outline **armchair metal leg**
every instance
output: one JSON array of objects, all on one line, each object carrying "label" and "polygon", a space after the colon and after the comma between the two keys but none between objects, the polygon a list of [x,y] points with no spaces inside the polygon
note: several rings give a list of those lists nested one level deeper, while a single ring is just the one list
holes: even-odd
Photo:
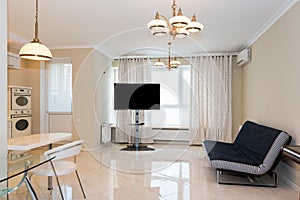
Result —
[{"label": "armchair metal leg", "polygon": [[77,170],[76,168],[75,172],[79,183],[84,197],[85,200],[86,198],[86,197],[81,181]]},{"label": "armchair metal leg", "polygon": [[269,187],[277,187],[277,174],[274,172],[259,176],[244,173],[232,171],[222,170],[216,170],[217,174],[217,180],[218,184],[237,185],[250,186]]}]

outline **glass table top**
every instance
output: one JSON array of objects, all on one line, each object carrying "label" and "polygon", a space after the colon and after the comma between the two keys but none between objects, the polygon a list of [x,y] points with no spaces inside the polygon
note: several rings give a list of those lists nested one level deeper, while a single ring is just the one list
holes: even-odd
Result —
[{"label": "glass table top", "polygon": [[[55,157],[52,157],[48,159],[41,159],[41,155],[39,154],[30,154],[22,158],[14,160],[11,160],[11,159],[10,155],[0,155],[0,159],[6,159],[7,161],[7,172],[5,176],[0,177],[0,182],[2,182],[11,178],[19,175],[30,170],[43,164],[53,159]],[[1,162],[1,164],[5,163],[6,162]]]},{"label": "glass table top", "polygon": [[[28,171],[29,171],[55,158],[53,157],[46,159],[42,159],[41,155],[39,154],[29,154],[19,159],[12,160],[10,155],[5,155],[1,154],[0,157],[1,162],[0,163],[1,167],[0,165],[1,170],[6,169],[6,174],[3,170],[0,177],[0,196],[2,196],[11,192],[17,189],[24,181],[27,176]],[[21,181],[18,185],[18,186],[11,188],[6,187],[5,183],[10,179],[19,175],[23,175],[23,177]]]}]

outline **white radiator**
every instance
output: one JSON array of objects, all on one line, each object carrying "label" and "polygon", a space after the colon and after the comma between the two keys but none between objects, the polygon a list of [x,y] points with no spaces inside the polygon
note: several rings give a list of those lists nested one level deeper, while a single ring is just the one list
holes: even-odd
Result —
[{"label": "white radiator", "polygon": [[107,143],[111,141],[111,124],[102,124],[101,127],[101,142],[103,143]]}]

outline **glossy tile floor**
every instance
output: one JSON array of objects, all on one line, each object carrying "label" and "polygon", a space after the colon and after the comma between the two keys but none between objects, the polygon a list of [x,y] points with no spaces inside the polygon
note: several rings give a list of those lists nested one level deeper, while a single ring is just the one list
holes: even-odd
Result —
[{"label": "glossy tile floor", "polygon": [[[275,188],[251,187],[242,186],[220,185],[216,184],[216,175],[215,170],[211,169],[208,164],[204,155],[202,147],[198,146],[191,146],[179,144],[161,144],[151,145],[157,150],[153,152],[128,152],[120,151],[121,145],[117,145],[107,144],[92,153],[84,151],[77,157],[78,170],[88,199],[114,200],[176,200],[199,199],[217,200],[221,199],[240,200],[268,199],[269,200],[295,200],[299,198],[299,194],[292,189],[279,179],[279,186]],[[64,186],[65,199],[83,199],[83,197],[75,174],[72,174],[60,177],[61,182]],[[56,186],[51,196],[47,190],[47,177],[41,177],[33,176],[32,183],[37,193],[39,199],[61,199]],[[15,200],[22,200],[26,198],[26,189],[23,185],[21,188],[10,195],[10,199]],[[18,180],[14,180],[9,183],[13,184]]]}]

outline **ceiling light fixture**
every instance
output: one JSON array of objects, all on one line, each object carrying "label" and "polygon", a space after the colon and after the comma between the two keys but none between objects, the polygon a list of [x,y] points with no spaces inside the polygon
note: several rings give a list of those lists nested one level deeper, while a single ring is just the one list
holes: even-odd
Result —
[{"label": "ceiling light fixture", "polygon": [[195,14],[193,15],[191,19],[183,15],[180,6],[177,13],[177,7],[176,2],[177,1],[173,0],[173,3],[171,7],[172,11],[172,18],[169,20],[164,16],[156,12],[155,18],[148,23],[147,26],[151,31],[151,34],[155,36],[163,36],[167,34],[168,33],[174,38],[172,39],[179,38],[183,38],[187,36],[191,33],[195,33],[201,31],[203,28],[203,24],[199,22],[197,22]]},{"label": "ceiling light fixture", "polygon": [[33,60],[50,60],[52,59],[52,55],[50,50],[43,44],[42,44],[38,38],[38,0],[36,0],[36,6],[35,25],[35,35],[34,39],[31,42],[26,44],[20,49],[19,56],[22,58]]},{"label": "ceiling light fixture", "polygon": [[165,65],[161,60],[162,59],[158,58],[158,61],[154,63],[154,66],[159,67],[161,67]]},{"label": "ceiling light fixture", "polygon": [[[181,64],[180,61],[177,60],[175,56],[174,60],[171,60],[170,50],[171,44],[171,42],[169,42],[168,45],[169,45],[168,54],[168,62],[166,66],[169,70],[173,68],[176,68]],[[158,61],[154,63],[154,66],[161,67],[166,65],[160,60],[160,59],[159,57],[158,60]]]}]

